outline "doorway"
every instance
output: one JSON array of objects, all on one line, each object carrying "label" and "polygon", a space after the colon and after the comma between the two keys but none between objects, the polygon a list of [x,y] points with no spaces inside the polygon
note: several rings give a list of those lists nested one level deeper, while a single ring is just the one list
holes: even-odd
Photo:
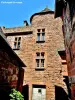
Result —
[{"label": "doorway", "polygon": [[33,85],[32,100],[46,100],[46,86],[42,85]]},{"label": "doorway", "polygon": [[24,100],[29,100],[29,86],[28,85],[24,85],[22,89],[22,93],[24,97]]}]

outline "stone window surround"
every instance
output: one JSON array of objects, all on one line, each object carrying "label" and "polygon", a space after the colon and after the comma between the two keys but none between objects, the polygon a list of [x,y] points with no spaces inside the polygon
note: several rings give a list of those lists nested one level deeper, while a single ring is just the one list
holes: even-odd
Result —
[{"label": "stone window surround", "polygon": [[20,48],[21,41],[21,37],[15,37],[13,50],[19,50]]},{"label": "stone window surround", "polygon": [[36,69],[44,69],[45,68],[44,64],[45,66],[45,53],[43,52],[37,52],[36,55]]},{"label": "stone window surround", "polygon": [[38,43],[43,42],[45,42],[45,28],[41,29],[37,29],[37,38],[36,42]]}]

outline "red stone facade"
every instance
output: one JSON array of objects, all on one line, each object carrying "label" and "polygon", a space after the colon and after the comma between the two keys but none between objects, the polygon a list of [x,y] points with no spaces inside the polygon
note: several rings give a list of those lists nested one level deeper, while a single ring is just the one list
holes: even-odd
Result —
[{"label": "red stone facade", "polygon": [[[8,53],[2,50],[0,50],[0,97],[4,98],[2,97],[3,93],[5,96],[7,93],[7,97],[12,87],[13,88],[18,89],[20,92],[22,90],[23,80],[23,79],[24,73],[23,75],[24,72],[19,69],[23,69],[21,68],[19,68],[17,64],[15,66],[15,60],[14,60],[7,54]],[[23,76],[20,75],[22,74],[18,75],[20,74],[18,73],[22,73]],[[18,79],[21,78],[21,80]]]},{"label": "red stone facade", "polygon": [[[43,98],[41,94],[41,96],[42,100],[55,100],[56,92],[55,94],[56,88],[54,87],[60,87],[67,95],[67,90],[66,83],[62,80],[66,79],[62,76],[67,76],[67,65],[61,63],[65,61],[65,59],[63,60],[60,56],[58,52],[59,51],[63,50],[64,46],[64,43],[62,31],[62,22],[60,18],[56,19],[54,19],[54,13],[51,11],[47,11],[47,12],[40,13],[42,14],[37,13],[31,17],[31,25],[23,26],[24,27],[6,28],[2,28],[3,31],[7,37],[7,39],[10,44],[12,48],[16,53],[22,60],[26,65],[26,68],[24,68],[25,71],[24,76],[23,87],[27,87],[28,89],[28,94],[29,100],[36,100],[32,98],[38,97],[39,98],[37,91],[38,88],[38,91],[40,94],[42,90],[44,94]],[[37,56],[39,56],[40,55],[45,59],[40,61],[44,61],[44,65],[43,62],[42,64],[43,67],[40,67],[40,68],[36,66],[38,61]],[[20,48],[18,48],[14,49],[14,44],[15,40],[20,39],[19,37],[21,37],[20,44]],[[43,30],[45,34],[45,36],[41,36],[41,40],[43,37],[43,41],[37,41],[37,36],[40,31],[41,35]],[[36,90],[37,96],[35,93]],[[39,88],[41,88],[41,89],[40,91]],[[38,38],[39,40],[39,35]],[[43,58],[39,58],[41,59]],[[26,99],[28,100],[28,98]],[[37,98],[35,99],[37,100]],[[16,43],[15,44],[16,46]]]},{"label": "red stone facade", "polygon": [[0,51],[0,83],[3,82],[8,83],[10,87],[14,88],[18,88],[17,87],[18,78],[19,68],[16,66],[11,62],[10,63],[10,58],[6,52],[4,52]]},{"label": "red stone facade", "polygon": [[[73,100],[75,100],[75,80],[74,82],[75,78],[75,40],[74,31],[75,33],[74,28],[74,22],[75,24],[74,19],[74,15],[72,20],[71,19],[69,4],[67,3],[66,11],[64,8],[63,11],[63,16],[64,14],[63,19],[65,30],[64,28],[65,33],[64,31],[64,33],[65,37],[64,35],[65,39],[64,38],[65,42],[66,54],[68,69],[68,74],[70,78],[71,82],[71,87],[70,85],[71,91],[71,95],[72,93],[71,98]],[[73,20],[73,23],[72,21]],[[65,22],[66,20],[66,23]],[[66,24],[66,27],[65,25]]]},{"label": "red stone facade", "polygon": [[9,93],[10,93],[12,88],[13,88],[17,89],[21,91],[22,89],[24,75],[24,71],[22,71],[23,69],[21,68],[26,66],[25,65],[21,60],[12,49],[9,45],[7,41],[6,42],[6,38],[4,34],[0,32],[0,43],[2,43],[0,46],[0,98],[3,100],[9,100]]},{"label": "red stone facade", "polygon": [[[69,80],[70,78],[69,82],[69,86],[71,90],[71,100],[75,100],[75,1],[73,0],[69,1],[71,0],[65,0],[65,3],[64,0],[63,1],[64,4],[63,6],[61,5],[62,6],[61,15],[59,16],[62,16],[63,26],[62,30],[63,29],[64,40],[66,52],[66,57],[68,69]],[[61,1],[62,3],[62,0],[60,0],[60,2],[57,1],[59,0],[56,0],[56,7]],[[60,13],[59,12],[58,10],[56,16]],[[56,8],[57,10],[57,7]]]}]

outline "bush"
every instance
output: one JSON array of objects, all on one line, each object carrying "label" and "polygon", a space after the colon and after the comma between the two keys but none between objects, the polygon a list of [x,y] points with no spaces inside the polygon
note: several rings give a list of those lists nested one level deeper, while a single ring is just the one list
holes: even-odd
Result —
[{"label": "bush", "polygon": [[9,100],[24,100],[24,96],[18,91],[16,89],[12,89],[10,94],[9,95],[12,99]]}]

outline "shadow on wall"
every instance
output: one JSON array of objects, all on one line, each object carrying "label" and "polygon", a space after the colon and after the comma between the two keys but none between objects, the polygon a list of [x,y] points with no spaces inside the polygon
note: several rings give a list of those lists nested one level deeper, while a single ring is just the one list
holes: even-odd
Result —
[{"label": "shadow on wall", "polygon": [[24,85],[22,89],[22,93],[24,97],[24,100],[29,100],[29,86],[28,85]]},{"label": "shadow on wall", "polygon": [[7,81],[7,80],[3,81],[0,81],[0,100],[10,100],[9,93],[10,95],[11,89]]},{"label": "shadow on wall", "polygon": [[56,86],[55,87],[55,100],[69,100],[68,97],[67,93],[66,93],[62,87]]},{"label": "shadow on wall", "polygon": [[72,100],[70,99],[71,97],[71,92],[70,91],[68,78],[67,76],[64,76],[64,80],[63,80],[65,83],[67,87],[68,95],[63,88],[59,86],[55,86],[55,100]]},{"label": "shadow on wall", "polygon": [[63,81],[65,82],[67,89],[68,93],[68,97],[71,98],[71,92],[69,80],[68,76],[64,76],[64,80]]}]

